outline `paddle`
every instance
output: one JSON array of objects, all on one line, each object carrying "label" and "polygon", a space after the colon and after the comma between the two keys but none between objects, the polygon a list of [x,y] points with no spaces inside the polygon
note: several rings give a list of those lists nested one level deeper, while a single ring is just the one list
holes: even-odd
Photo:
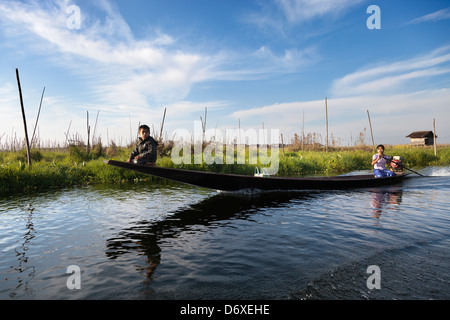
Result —
[{"label": "paddle", "polygon": [[[420,176],[424,177],[425,176],[413,170],[408,168],[403,165],[403,168],[408,170]],[[392,161],[392,160],[385,156],[382,157],[384,158],[391,163]]]},{"label": "paddle", "polygon": [[425,176],[415,171],[404,166],[404,168],[420,176],[424,177]]}]

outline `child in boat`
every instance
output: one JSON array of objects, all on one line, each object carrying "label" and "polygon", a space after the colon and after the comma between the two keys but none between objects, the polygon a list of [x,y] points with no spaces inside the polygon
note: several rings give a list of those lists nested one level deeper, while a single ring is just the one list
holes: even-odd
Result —
[{"label": "child in boat", "polygon": [[386,164],[390,162],[391,161],[390,157],[384,155],[384,149],[385,149],[383,145],[378,145],[377,148],[377,154],[374,154],[372,159],[372,163],[371,163],[374,167],[374,174],[376,178],[387,177],[392,177],[396,175],[395,173],[391,171],[386,169]]},{"label": "child in boat", "polygon": [[128,158],[127,163],[131,163],[150,166],[154,166],[157,158],[157,149],[158,143],[154,139],[154,138],[150,136],[150,128],[146,125],[141,125],[139,128],[139,142],[136,147],[130,155],[129,160]]}]

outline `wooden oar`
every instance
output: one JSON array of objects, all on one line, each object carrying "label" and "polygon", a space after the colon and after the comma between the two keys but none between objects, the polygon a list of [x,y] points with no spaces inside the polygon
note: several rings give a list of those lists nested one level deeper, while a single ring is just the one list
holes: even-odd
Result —
[{"label": "wooden oar", "polygon": [[403,168],[408,170],[420,176],[424,177],[425,176],[415,171],[404,166],[403,167]]}]

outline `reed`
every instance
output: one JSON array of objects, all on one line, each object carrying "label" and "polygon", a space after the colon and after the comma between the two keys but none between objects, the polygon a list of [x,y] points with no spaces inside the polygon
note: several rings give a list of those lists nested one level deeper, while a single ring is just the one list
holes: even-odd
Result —
[{"label": "reed", "polygon": [[[0,194],[22,192],[29,190],[36,190],[87,185],[91,184],[106,183],[116,183],[133,182],[145,180],[153,180],[153,178],[136,172],[128,171],[105,165],[103,161],[111,158],[103,153],[97,153],[96,146],[87,155],[84,148],[71,148],[58,151],[44,151],[32,150],[31,155],[33,160],[33,164],[32,168],[26,168],[26,154],[23,152],[0,152]],[[117,153],[118,156],[123,158],[123,154]],[[129,153],[125,149],[122,153]]]},{"label": "reed", "polygon": [[[155,182],[159,179],[142,174],[105,165],[104,161],[112,158],[124,161],[128,158],[132,147],[118,147],[113,144],[106,148],[97,145],[93,146],[88,155],[84,146],[60,149],[38,150],[32,150],[30,155],[33,161],[32,169],[27,167],[27,155],[25,151],[0,151],[0,194],[21,192],[29,190],[36,190],[77,186],[104,183],[124,183],[144,181]],[[330,148],[326,151],[300,151],[287,148],[285,153],[280,152],[278,176],[332,175],[361,170],[371,170],[370,161],[372,154],[372,147],[360,148]],[[386,146],[386,154],[393,156],[398,155],[404,157],[406,167],[450,166],[450,146],[439,146],[435,156],[433,148],[425,148],[400,145],[401,146]],[[158,158],[157,165],[163,167],[241,174],[253,174],[255,166],[262,167],[260,163],[254,165],[247,162],[243,164],[215,164],[207,165],[203,161],[199,164],[184,164],[176,165],[171,161],[170,149],[164,149],[163,155]],[[246,159],[248,159],[248,149],[246,149]]]},{"label": "reed", "polygon": [[119,183],[145,181],[153,180],[152,177],[130,171],[122,170],[104,164],[102,160],[98,159],[87,162],[70,164],[66,163],[42,163],[44,162],[35,163],[31,169],[26,168],[25,162],[20,161],[16,163],[4,164],[0,165],[0,193],[10,193],[21,192],[29,190],[39,190],[53,188],[57,188],[88,185],[102,183]]}]

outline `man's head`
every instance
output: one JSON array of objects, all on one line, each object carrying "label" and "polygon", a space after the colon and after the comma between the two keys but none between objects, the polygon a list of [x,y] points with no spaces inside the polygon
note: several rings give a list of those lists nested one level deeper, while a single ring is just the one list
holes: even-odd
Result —
[{"label": "man's head", "polygon": [[141,139],[145,140],[146,138],[150,136],[150,130],[148,126],[146,125],[141,125],[139,128],[139,135],[141,138]]}]

